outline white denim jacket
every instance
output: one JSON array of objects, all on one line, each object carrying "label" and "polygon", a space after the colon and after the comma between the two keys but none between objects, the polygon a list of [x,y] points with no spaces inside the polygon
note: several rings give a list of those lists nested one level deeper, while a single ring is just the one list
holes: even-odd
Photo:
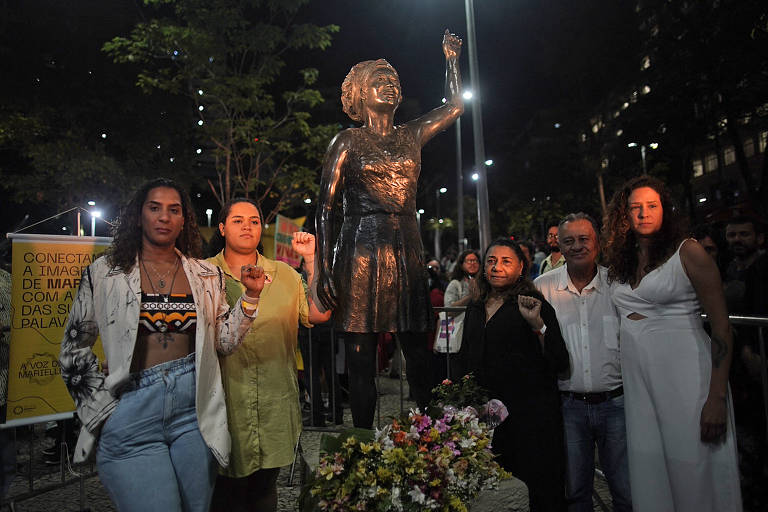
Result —
[{"label": "white denim jacket", "polygon": [[[72,305],[61,345],[60,359],[62,376],[74,400],[82,427],[74,456],[75,463],[90,458],[102,424],[118,404],[120,391],[128,381],[138,331],[141,300],[141,286],[138,260],[129,274],[111,266],[104,256],[95,261],[84,271],[77,295]],[[230,310],[226,300],[225,281],[219,268],[204,261],[186,257],[177,251],[190,285],[197,312],[195,339],[196,393],[196,407],[199,426],[203,438],[220,464],[226,468],[229,460],[230,444],[224,395],[217,353],[227,355],[238,347],[256,315],[245,315],[240,301]],[[92,347],[100,334],[109,370],[108,377],[102,373]]]}]

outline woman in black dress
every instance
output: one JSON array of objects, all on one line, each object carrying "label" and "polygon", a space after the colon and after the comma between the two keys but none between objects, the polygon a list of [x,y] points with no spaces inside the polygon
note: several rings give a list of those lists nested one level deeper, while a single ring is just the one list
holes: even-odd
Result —
[{"label": "woman in black dress", "polygon": [[527,261],[516,243],[503,238],[492,243],[486,252],[483,271],[477,281],[478,289],[466,312],[460,357],[467,370],[475,373],[480,385],[488,391],[490,398],[500,399],[507,407],[510,416],[494,430],[492,452],[499,454],[499,464],[528,485],[531,511],[565,511],[563,429],[556,375],[569,371],[569,356],[553,309],[534,287],[528,278]]}]

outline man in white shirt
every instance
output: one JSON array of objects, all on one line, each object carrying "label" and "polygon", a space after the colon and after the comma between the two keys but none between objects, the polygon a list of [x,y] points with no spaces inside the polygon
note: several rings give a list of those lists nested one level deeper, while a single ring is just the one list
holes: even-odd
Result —
[{"label": "man in white shirt", "polygon": [[558,225],[559,243],[566,261],[565,266],[553,270],[537,278],[534,283],[555,310],[571,358],[570,375],[560,377],[559,384],[566,439],[568,498],[569,512],[592,511],[595,444],[598,449],[601,469],[606,476],[613,500],[613,510],[617,512],[632,511],[628,473],[623,393],[618,338],[618,314],[611,301],[607,279],[607,269],[596,264],[599,248],[597,224],[588,214],[578,213],[566,216]]}]

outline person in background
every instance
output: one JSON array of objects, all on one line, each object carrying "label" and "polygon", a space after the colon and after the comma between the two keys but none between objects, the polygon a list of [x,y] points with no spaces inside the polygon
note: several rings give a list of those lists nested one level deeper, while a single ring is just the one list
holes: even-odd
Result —
[{"label": "person in background", "polygon": [[599,454],[600,466],[605,475],[611,491],[613,510],[617,512],[632,512],[627,453],[623,388],[621,374],[618,330],[619,322],[618,314],[611,300],[606,268],[597,264],[599,251],[598,226],[592,217],[582,212],[568,215],[558,224],[559,241],[567,264],[537,278],[534,284],[554,309],[570,355],[570,375],[560,377],[559,383],[565,432],[568,508],[569,512],[592,512],[592,502],[596,447]]},{"label": "person in background", "polygon": [[[477,250],[466,250],[458,255],[455,269],[451,276],[451,280],[446,289],[444,299],[444,305],[450,307],[465,307],[472,301],[471,285],[478,276],[481,268],[481,256]],[[449,356],[446,343],[435,345],[434,350],[437,356],[435,368],[437,373],[436,380],[439,384],[445,377],[454,380],[463,375],[458,357]],[[450,342],[450,354],[456,354],[460,351],[461,339],[457,327],[455,327],[454,335]],[[454,319],[454,326],[457,326],[464,321],[464,313],[457,314],[447,314]],[[451,375],[446,376],[446,361],[447,357],[451,357]]]},{"label": "person in background", "polygon": [[[766,437],[766,416],[763,408],[761,374],[764,363],[760,355],[758,328],[745,325],[737,325],[735,329],[734,358],[730,379],[733,393],[742,490],[745,511],[764,510],[768,503],[768,489],[765,484],[768,473],[768,441]],[[762,249],[764,238],[763,225],[755,218],[740,216],[727,221],[725,233],[732,259],[728,264],[725,280],[725,292],[730,314],[768,317],[768,257]]]},{"label": "person in background", "polygon": [[741,216],[732,219],[727,222],[725,230],[726,241],[732,258],[727,267],[725,274],[725,295],[729,311],[734,313],[746,311],[747,307],[745,296],[746,292],[747,275],[751,266],[760,260],[766,258],[762,246],[764,242],[764,235],[761,225],[753,219],[745,216]]},{"label": "person in background", "polygon": [[[239,351],[221,361],[228,420],[232,439],[231,463],[218,478],[211,510],[224,512],[249,511],[275,511],[277,506],[277,479],[280,467],[290,464],[293,459],[293,451],[302,426],[299,398],[296,353],[299,321],[307,327],[330,320],[331,311],[321,314],[308,297],[308,285],[296,271],[286,263],[266,258],[257,250],[261,240],[263,218],[257,203],[247,198],[235,198],[224,204],[219,216],[218,235],[223,239],[224,247],[217,255],[206,260],[223,270],[227,301],[235,301],[242,291],[244,285],[239,268],[259,265],[264,271],[266,281],[260,297],[266,299],[259,309],[259,315],[246,335]],[[298,232],[293,234],[292,249],[305,259],[308,281],[311,286],[314,276],[315,239],[310,233]]]},{"label": "person in background", "polygon": [[474,372],[480,385],[488,391],[489,398],[502,400],[510,414],[494,431],[492,450],[499,455],[499,463],[528,486],[531,511],[563,511],[565,507],[565,457],[563,445],[563,428],[557,374],[569,371],[569,357],[554,310],[528,279],[527,263],[518,244],[508,239],[499,239],[489,246],[485,255],[484,271],[479,275],[477,291],[466,310],[460,356],[467,371]]},{"label": "person in background", "polygon": [[546,239],[547,244],[549,247],[550,253],[542,262],[539,271],[539,276],[549,271],[564,265],[565,261],[560,250],[558,239],[558,224],[551,224],[548,229]]},{"label": "person in background", "polygon": [[[644,175],[625,182],[611,199],[604,228],[605,254],[612,297],[620,316],[621,359],[624,388],[631,491],[634,509],[643,511],[674,510],[678,512],[737,511],[742,509],[732,405],[728,385],[733,342],[721,281],[715,263],[699,243],[686,237],[685,224],[661,180]],[[705,332],[700,314],[702,310],[707,313],[711,329],[711,337]]]},{"label": "person in background", "polygon": [[692,235],[712,258],[715,262],[722,275],[724,268],[723,260],[725,255],[724,242],[719,235],[718,237],[717,231],[712,225],[706,224],[702,224],[692,229]]},{"label": "person in background", "polygon": [[[110,249],[85,269],[64,330],[59,361],[62,378],[75,403],[82,426],[73,462],[85,462],[93,452],[98,438],[96,461],[100,478],[119,511],[206,511],[209,507],[218,467],[229,464],[230,442],[218,354],[232,354],[238,347],[256,315],[265,278],[263,270],[252,265],[240,268],[244,287],[229,307],[225,299],[223,275],[217,268],[197,258],[201,244],[196,221],[187,192],[171,180],[160,178],[142,184],[121,212]],[[110,374],[105,376],[91,347],[100,335]]]}]

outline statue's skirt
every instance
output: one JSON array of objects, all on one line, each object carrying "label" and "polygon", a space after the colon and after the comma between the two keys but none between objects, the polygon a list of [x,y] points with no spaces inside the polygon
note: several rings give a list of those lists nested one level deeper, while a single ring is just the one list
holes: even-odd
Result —
[{"label": "statue's skirt", "polygon": [[427,276],[418,224],[415,213],[406,214],[372,213],[361,215],[346,215],[335,247],[333,273],[339,306],[334,314],[337,329],[357,333],[388,332],[425,332],[429,330],[431,314],[427,284]]}]

